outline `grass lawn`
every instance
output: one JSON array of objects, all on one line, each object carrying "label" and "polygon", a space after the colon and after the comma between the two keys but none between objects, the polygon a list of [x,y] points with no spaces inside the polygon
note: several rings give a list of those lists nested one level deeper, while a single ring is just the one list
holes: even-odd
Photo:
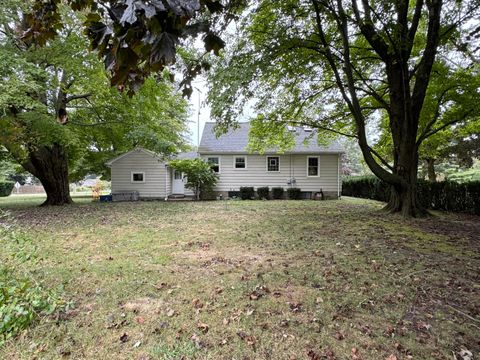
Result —
[{"label": "grass lawn", "polygon": [[[28,207],[37,206],[43,203],[46,199],[46,194],[15,194],[7,197],[0,197],[0,208],[23,208]],[[91,192],[83,192],[81,193],[72,193],[71,196],[75,203],[79,204],[84,203],[92,203],[92,197]]]},{"label": "grass lawn", "polygon": [[337,201],[245,201],[189,203],[146,202],[102,204],[85,202],[66,207],[42,208],[0,199],[0,207],[7,207],[39,248],[43,260],[37,265],[38,276],[52,287],[63,285],[65,296],[75,304],[74,310],[45,319],[0,349],[0,358],[77,359],[280,359],[455,359],[454,355],[465,348],[479,357],[480,311],[480,218],[474,216],[438,213],[432,218],[406,221],[380,212],[382,204],[368,200],[345,199]]}]

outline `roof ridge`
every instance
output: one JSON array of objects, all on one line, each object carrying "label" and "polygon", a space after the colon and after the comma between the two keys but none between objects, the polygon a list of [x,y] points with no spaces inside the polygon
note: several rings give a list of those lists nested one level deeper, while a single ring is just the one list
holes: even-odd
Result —
[{"label": "roof ridge", "polygon": [[[247,151],[249,139],[249,131],[251,127],[251,121],[237,122],[238,126],[217,137],[213,129],[215,122],[206,122],[198,148],[198,153],[226,153],[243,152]],[[295,146],[286,152],[303,154],[308,153],[340,153],[344,152],[343,148],[335,141],[329,141],[328,144],[318,144],[318,138],[319,134],[315,131],[305,131],[303,125],[296,126],[295,137]]]}]

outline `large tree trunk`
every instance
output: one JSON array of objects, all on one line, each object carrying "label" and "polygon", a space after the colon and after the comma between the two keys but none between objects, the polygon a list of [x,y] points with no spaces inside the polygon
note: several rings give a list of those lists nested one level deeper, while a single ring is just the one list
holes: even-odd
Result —
[{"label": "large tree trunk", "polygon": [[392,184],[389,201],[385,207],[386,210],[392,213],[400,213],[405,217],[417,217],[427,215],[426,211],[420,203],[418,199],[417,187],[418,167],[418,150],[414,142],[415,137],[411,136],[412,141],[405,141],[399,146],[399,150],[394,157],[394,173],[403,180],[398,184]]},{"label": "large tree trunk", "polygon": [[434,166],[435,161],[436,160],[432,158],[428,158],[426,161],[427,165],[427,169],[428,179],[430,182],[436,182],[436,174]]},{"label": "large tree trunk", "polygon": [[47,195],[47,200],[41,205],[63,205],[73,203],[69,191],[68,166],[68,158],[64,147],[58,143],[50,146],[41,146],[29,154],[29,159],[28,163],[24,165],[26,169],[39,179],[43,186]]},{"label": "large tree trunk", "polygon": [[384,209],[389,212],[394,213],[401,213],[405,217],[419,217],[423,216],[427,214],[426,210],[422,207],[418,200],[417,191],[417,186],[416,181],[412,181],[405,186],[391,186],[390,198],[387,204]]},{"label": "large tree trunk", "polygon": [[398,184],[391,184],[390,198],[384,209],[392,213],[400,213],[405,217],[418,217],[427,215],[427,211],[419,202],[417,190],[418,164],[418,151],[414,144],[410,144],[406,142],[401,145],[399,152],[394,155],[394,174],[401,178],[401,182]]}]

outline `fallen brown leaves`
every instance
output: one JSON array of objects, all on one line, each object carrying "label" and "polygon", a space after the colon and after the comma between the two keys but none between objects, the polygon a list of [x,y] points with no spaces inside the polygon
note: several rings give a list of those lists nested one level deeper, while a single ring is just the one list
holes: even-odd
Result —
[{"label": "fallen brown leaves", "polygon": [[246,332],[240,330],[240,331],[237,332],[237,336],[251,346],[255,346],[257,340],[255,337],[255,336],[247,334]]},{"label": "fallen brown leaves", "polygon": [[197,328],[202,331],[202,333],[206,334],[209,330],[209,326],[205,323],[200,322],[197,324]]},{"label": "fallen brown leaves", "polygon": [[123,333],[120,337],[119,340],[123,343],[127,342],[129,339],[129,337],[127,333]]}]

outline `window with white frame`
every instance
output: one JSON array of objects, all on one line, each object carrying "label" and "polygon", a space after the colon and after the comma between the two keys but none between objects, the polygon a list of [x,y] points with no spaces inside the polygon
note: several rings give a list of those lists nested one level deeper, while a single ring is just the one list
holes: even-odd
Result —
[{"label": "window with white frame", "polygon": [[234,168],[237,169],[246,169],[246,157],[242,156],[237,156],[235,157],[234,158]]},{"label": "window with white frame", "polygon": [[307,160],[307,176],[319,176],[319,157],[308,157]]},{"label": "window with white frame", "polygon": [[178,171],[179,170],[174,170],[174,180],[183,180],[183,177],[182,172]]},{"label": "window with white frame", "polygon": [[220,164],[219,157],[209,157],[208,156],[207,161],[210,165],[212,170],[216,173],[220,173]]},{"label": "window with white frame", "polygon": [[136,172],[131,172],[131,182],[134,183],[144,183],[145,181],[145,172],[140,172],[134,171]]},{"label": "window with white frame", "polygon": [[268,156],[267,159],[267,171],[270,172],[278,172],[279,170],[279,157],[277,156]]}]

